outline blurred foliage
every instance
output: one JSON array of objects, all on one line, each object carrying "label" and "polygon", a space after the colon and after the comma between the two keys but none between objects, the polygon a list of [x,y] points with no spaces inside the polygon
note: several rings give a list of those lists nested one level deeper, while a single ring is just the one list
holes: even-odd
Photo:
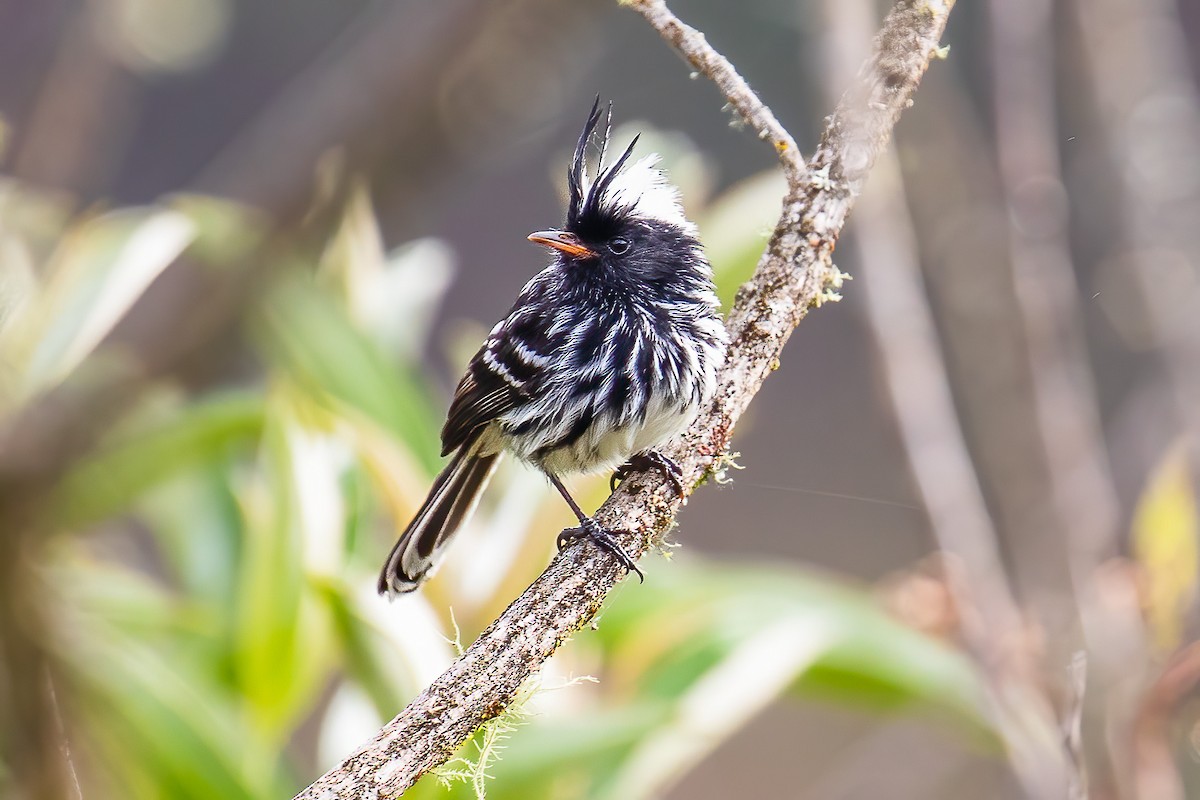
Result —
[{"label": "blurred foliage", "polygon": [[1145,573],[1143,593],[1148,626],[1158,652],[1163,655],[1171,653],[1180,645],[1185,622],[1195,601],[1200,563],[1196,533],[1200,528],[1186,445],[1182,444],[1169,451],[1151,475],[1135,510],[1132,535],[1134,552]]},{"label": "blurred foliage", "polygon": [[[136,798],[286,797],[369,736],[454,658],[458,624],[467,638],[479,631],[545,561],[562,518],[540,479],[517,467],[504,470],[441,574],[420,593],[391,605],[374,595],[374,577],[385,549],[421,501],[436,469],[441,401],[419,362],[433,310],[452,275],[452,259],[444,245],[426,240],[386,253],[364,187],[352,190],[341,225],[310,269],[283,269],[249,325],[262,375],[236,387],[192,395],[165,385],[146,395],[63,482],[55,509],[62,528],[92,534],[58,540],[45,579],[60,599],[54,640],[77,712],[69,722],[79,770],[96,794]],[[653,565],[646,585],[621,585],[595,627],[562,649],[524,703],[465,749],[460,760],[418,784],[411,797],[650,797],[658,794],[768,704],[792,695],[846,702],[881,712],[923,713],[991,748],[975,675],[960,653],[891,621],[866,592],[793,567],[712,565],[692,555]],[[148,285],[186,246],[213,263],[231,262],[255,241],[259,227],[250,212],[206,198],[177,198],[168,205],[72,217],[54,203],[7,184],[0,244],[4,282],[3,373],[6,405],[19,405],[104,354],[95,347]],[[710,245],[725,300],[752,270],[780,201],[774,176],[749,181],[707,204],[694,190],[688,199]],[[676,140],[670,159],[699,165],[699,157]],[[602,497],[602,478],[585,491]]]}]

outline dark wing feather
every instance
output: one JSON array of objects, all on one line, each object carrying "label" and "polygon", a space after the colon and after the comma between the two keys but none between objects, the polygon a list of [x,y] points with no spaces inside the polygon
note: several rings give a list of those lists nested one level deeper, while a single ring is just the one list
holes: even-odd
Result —
[{"label": "dark wing feather", "polygon": [[548,328],[554,324],[554,313],[547,313],[546,299],[552,291],[545,281],[535,281],[526,287],[510,314],[491,334],[471,361],[455,393],[442,434],[443,456],[472,440],[482,427],[538,396],[548,377],[549,356],[553,348]]},{"label": "dark wing feather", "polygon": [[518,405],[522,399],[521,391],[486,366],[483,360],[483,349],[472,361],[457,388],[441,435],[443,456],[459,448],[472,439],[478,430]]},{"label": "dark wing feather", "polygon": [[442,434],[443,456],[471,442],[483,427],[540,396],[554,372],[558,355],[567,339],[566,332],[577,328],[573,316],[577,310],[563,297],[559,272],[552,267],[543,271],[525,286],[506,318],[495,326],[481,348],[472,359],[455,393]]}]

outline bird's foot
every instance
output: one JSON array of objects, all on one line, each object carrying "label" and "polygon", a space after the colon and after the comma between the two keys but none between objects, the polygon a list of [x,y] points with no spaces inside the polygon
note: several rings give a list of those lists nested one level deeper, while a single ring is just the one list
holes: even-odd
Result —
[{"label": "bird's foot", "polygon": [[590,518],[584,517],[579,527],[566,529],[559,534],[557,544],[560,550],[575,540],[582,538],[588,539],[614,556],[627,571],[638,574],[639,582],[644,582],[644,576],[632,557],[627,553],[614,536],[615,533],[631,533],[627,531],[609,531]]},{"label": "bird's foot", "polygon": [[673,487],[678,497],[682,498],[685,494],[682,478],[682,470],[675,461],[657,450],[648,450],[631,456],[627,462],[616,469],[610,478],[610,491],[615,491],[618,482],[624,480],[633,473],[653,469],[659,470]]}]

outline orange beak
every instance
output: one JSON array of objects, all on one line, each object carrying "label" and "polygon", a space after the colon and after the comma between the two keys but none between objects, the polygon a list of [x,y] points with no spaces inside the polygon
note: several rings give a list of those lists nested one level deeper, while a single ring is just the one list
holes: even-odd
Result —
[{"label": "orange beak", "polygon": [[555,249],[574,257],[581,258],[595,258],[598,254],[586,247],[575,234],[568,232],[549,230],[532,233],[527,237],[529,241]]}]

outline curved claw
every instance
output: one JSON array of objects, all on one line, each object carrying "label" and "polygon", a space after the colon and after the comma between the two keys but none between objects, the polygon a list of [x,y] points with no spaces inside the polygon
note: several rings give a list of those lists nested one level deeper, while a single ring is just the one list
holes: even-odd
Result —
[{"label": "curved claw", "polygon": [[585,518],[579,527],[567,529],[561,532],[557,538],[557,545],[560,550],[577,539],[586,538],[596,544],[599,548],[608,552],[628,571],[636,574],[640,582],[644,582],[644,575],[632,557],[627,553],[614,536],[615,533],[631,533],[627,531],[610,531],[604,528],[590,518]]},{"label": "curved claw", "polygon": [[649,450],[632,456],[627,462],[616,469],[610,477],[610,492],[615,491],[617,484],[636,472],[654,469],[659,470],[673,487],[678,497],[682,498],[686,495],[682,480],[682,470],[676,462],[659,451],[655,450]]}]

